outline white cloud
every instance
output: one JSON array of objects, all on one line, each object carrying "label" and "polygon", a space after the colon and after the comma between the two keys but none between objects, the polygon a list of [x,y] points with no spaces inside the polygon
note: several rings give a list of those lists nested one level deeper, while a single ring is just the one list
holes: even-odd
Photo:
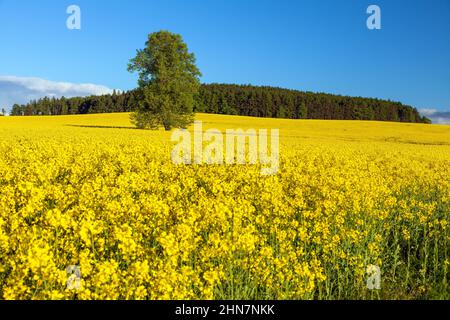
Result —
[{"label": "white cloud", "polygon": [[431,116],[430,118],[434,124],[441,124],[450,125],[450,113],[446,113],[448,114],[445,116]]},{"label": "white cloud", "polygon": [[422,108],[424,109],[420,109],[419,112],[424,116],[428,116],[433,114],[437,112],[437,111],[438,110],[434,109]]},{"label": "white cloud", "polygon": [[419,111],[422,115],[428,117],[431,121],[432,119],[433,124],[443,124],[450,125],[450,112],[442,112],[435,109],[420,109]]},{"label": "white cloud", "polygon": [[5,107],[9,110],[12,105],[16,103],[21,104],[27,103],[31,100],[47,97],[71,97],[80,96],[99,95],[112,93],[113,90],[105,86],[92,84],[77,84],[65,82],[56,82],[38,78],[30,77],[0,76],[0,108]]}]

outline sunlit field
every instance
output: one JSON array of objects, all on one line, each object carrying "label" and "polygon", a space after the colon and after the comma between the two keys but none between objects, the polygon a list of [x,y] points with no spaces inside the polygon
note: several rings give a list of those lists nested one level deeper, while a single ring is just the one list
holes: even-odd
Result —
[{"label": "sunlit field", "polygon": [[[168,132],[137,130],[131,125],[128,113],[52,117],[0,117],[0,299],[11,299],[449,299],[450,197],[450,126],[370,122],[261,119],[200,114],[204,129],[263,128],[280,128],[280,171],[274,176],[261,176],[258,165],[173,165],[170,158],[173,145]],[[381,268],[381,290],[367,289],[367,268],[371,265]],[[68,266],[80,266],[82,286],[75,288],[67,287]]]}]

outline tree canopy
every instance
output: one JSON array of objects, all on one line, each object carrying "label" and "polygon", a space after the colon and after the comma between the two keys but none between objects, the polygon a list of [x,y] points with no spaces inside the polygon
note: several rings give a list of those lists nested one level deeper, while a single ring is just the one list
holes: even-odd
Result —
[{"label": "tree canopy", "polygon": [[[422,117],[416,109],[398,102],[370,98],[352,97],[319,93],[306,92],[269,87],[259,87],[244,85],[203,84],[194,99],[194,112],[200,112],[262,117],[278,117],[293,119],[319,119],[392,121],[430,123],[429,119]],[[14,105],[10,115],[54,115],[100,113],[123,112],[131,112],[137,109],[139,97],[138,89],[114,95],[92,96],[84,98],[56,99],[43,98],[25,105]]]},{"label": "tree canopy", "polygon": [[135,58],[131,59],[128,70],[139,74],[137,97],[138,103],[131,120],[140,128],[148,128],[155,129],[162,125],[167,130],[177,127],[185,127],[193,122],[193,115],[194,97],[198,92],[200,85],[199,78],[201,74],[196,65],[196,60],[194,54],[190,53],[181,36],[167,31],[161,31],[150,34],[144,50],[138,50]]}]

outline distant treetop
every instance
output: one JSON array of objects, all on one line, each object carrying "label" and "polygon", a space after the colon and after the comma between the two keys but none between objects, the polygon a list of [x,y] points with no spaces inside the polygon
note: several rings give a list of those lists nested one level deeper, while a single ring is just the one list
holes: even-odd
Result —
[{"label": "distant treetop", "polygon": [[[397,102],[371,98],[353,97],[320,93],[307,92],[271,87],[261,87],[249,85],[203,84],[195,98],[194,111],[199,112],[259,117],[298,119],[370,120],[427,123],[431,123],[430,119],[421,116],[416,108]],[[54,115],[122,112],[131,112],[137,110],[139,99],[136,90],[113,95],[94,96],[83,98],[57,99],[44,98],[25,105],[14,105],[11,115]]]}]

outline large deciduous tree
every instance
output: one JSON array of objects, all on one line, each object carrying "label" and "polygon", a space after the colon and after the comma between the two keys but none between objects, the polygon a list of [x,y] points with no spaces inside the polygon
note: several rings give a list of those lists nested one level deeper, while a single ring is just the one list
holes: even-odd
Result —
[{"label": "large deciduous tree", "polygon": [[194,116],[193,112],[194,98],[198,92],[200,85],[199,77],[202,75],[196,65],[196,60],[194,54],[190,53],[181,36],[167,31],[159,31],[148,36],[145,49],[137,51],[136,57],[131,60],[127,70],[139,73],[139,105],[132,115],[132,121],[139,128],[155,129],[162,126],[167,130],[174,128],[184,128],[193,122]]}]

